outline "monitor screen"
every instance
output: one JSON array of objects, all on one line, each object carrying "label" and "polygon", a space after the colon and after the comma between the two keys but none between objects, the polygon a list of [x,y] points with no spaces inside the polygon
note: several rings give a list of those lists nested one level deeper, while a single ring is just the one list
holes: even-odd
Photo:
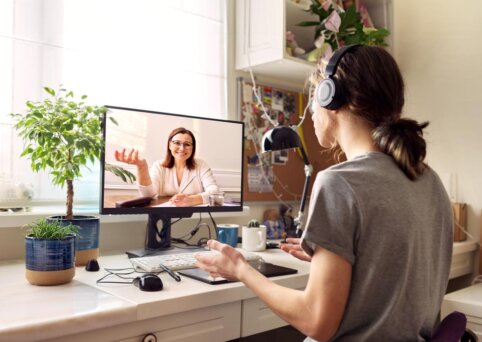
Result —
[{"label": "monitor screen", "polygon": [[[148,233],[146,246],[147,250],[158,250],[170,247],[170,219],[188,217],[197,212],[211,212],[242,211],[243,167],[243,146],[244,126],[242,122],[208,118],[111,106],[106,106],[108,110],[104,117],[103,127],[104,145],[102,157],[100,214],[148,214]],[[162,220],[162,228],[158,228],[157,222]]]}]

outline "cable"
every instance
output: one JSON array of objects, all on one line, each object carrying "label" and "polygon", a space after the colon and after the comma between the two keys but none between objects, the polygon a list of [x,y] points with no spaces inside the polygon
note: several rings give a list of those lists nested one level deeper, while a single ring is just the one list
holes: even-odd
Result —
[{"label": "cable", "polygon": [[[202,222],[202,214],[200,211],[199,215],[199,219],[197,223],[192,230],[188,233],[180,237],[170,237],[173,242],[185,244],[188,247],[178,247],[181,248],[190,249],[194,248],[198,248],[206,244],[208,240],[212,238],[211,234],[211,230],[210,226],[206,223]],[[204,237],[200,238],[195,244],[189,242],[198,232],[202,227],[206,227],[208,230],[208,238]],[[208,212],[214,225],[216,223],[212,217],[210,212]]]},{"label": "cable", "polygon": [[[208,212],[209,215],[213,224],[215,236],[216,241],[218,237],[217,235],[217,231],[216,229],[217,225],[213,218],[211,214],[211,212]],[[210,238],[212,237],[210,236],[209,236]]]},{"label": "cable", "polygon": [[[136,277],[126,277],[126,275],[128,275],[136,273],[144,274],[148,273],[152,273],[152,272],[145,272],[137,270],[131,267],[127,268],[115,269],[109,269],[105,268],[104,270],[108,273],[102,277],[97,280],[96,279],[96,283],[101,284],[109,283],[116,284],[133,284],[133,282]],[[128,281],[116,281],[104,280],[109,277],[111,276],[115,276],[124,280],[130,280]],[[158,273],[153,273],[154,274],[160,274]]]},{"label": "cable", "polygon": [[470,238],[473,240],[480,246],[480,242],[475,239],[470,233],[468,233],[467,229],[458,223],[457,220],[454,220],[455,227],[459,229],[464,233]]}]

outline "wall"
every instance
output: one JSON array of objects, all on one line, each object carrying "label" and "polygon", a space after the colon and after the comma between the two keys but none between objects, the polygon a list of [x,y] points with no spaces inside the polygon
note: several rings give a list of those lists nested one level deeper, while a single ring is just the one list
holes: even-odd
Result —
[{"label": "wall", "polygon": [[[454,199],[468,204],[468,229],[470,234],[479,240],[480,215],[482,206],[482,138],[481,134],[482,120],[480,105],[482,86],[482,44],[479,43],[482,32],[482,23],[479,16],[482,11],[482,2],[475,0],[465,1],[459,4],[434,0],[419,1],[415,0],[394,1],[394,54],[402,70],[406,83],[406,101],[405,114],[420,120],[429,120],[431,123],[427,131],[429,165],[436,170],[448,186],[448,190]],[[452,182],[448,181],[452,174]]]}]

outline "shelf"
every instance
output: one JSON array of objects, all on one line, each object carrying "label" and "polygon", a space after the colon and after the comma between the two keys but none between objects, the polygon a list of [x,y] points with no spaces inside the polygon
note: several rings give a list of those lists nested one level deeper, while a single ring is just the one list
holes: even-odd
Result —
[{"label": "shelf", "polygon": [[[296,84],[300,86],[304,86],[305,82],[315,67],[315,63],[311,63],[288,55],[278,60],[256,65],[251,68],[254,74],[286,80]],[[241,71],[250,71],[246,68]]]},{"label": "shelf", "polygon": [[[236,0],[236,42],[235,69],[248,72],[251,67],[254,74],[283,80],[301,88],[305,85],[308,75],[314,70],[315,64],[293,57],[286,53],[286,32],[290,31],[295,34],[295,38],[299,46],[308,52],[313,50],[314,33],[315,27],[301,27],[296,25],[303,21],[311,21],[318,18],[307,12],[303,11],[302,7],[291,0]],[[376,27],[384,27],[393,33],[392,0],[366,0],[365,2],[369,10],[370,15]],[[392,40],[391,34],[386,42],[391,46]]]}]

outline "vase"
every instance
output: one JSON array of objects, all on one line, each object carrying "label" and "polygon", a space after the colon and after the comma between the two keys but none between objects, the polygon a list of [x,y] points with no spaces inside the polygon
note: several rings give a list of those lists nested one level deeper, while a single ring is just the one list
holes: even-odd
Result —
[{"label": "vase", "polygon": [[25,241],[26,278],[32,285],[57,285],[67,283],[71,281],[75,274],[75,235],[69,235],[61,239],[50,239],[36,238],[29,235],[25,237]]},{"label": "vase", "polygon": [[97,259],[99,255],[99,243],[100,221],[99,217],[89,216],[74,215],[73,219],[69,220],[65,219],[65,216],[52,216],[48,218],[48,221],[59,221],[66,225],[72,224],[79,227],[79,233],[76,241],[75,254],[76,252],[75,261],[75,266],[85,266],[89,260]]}]

